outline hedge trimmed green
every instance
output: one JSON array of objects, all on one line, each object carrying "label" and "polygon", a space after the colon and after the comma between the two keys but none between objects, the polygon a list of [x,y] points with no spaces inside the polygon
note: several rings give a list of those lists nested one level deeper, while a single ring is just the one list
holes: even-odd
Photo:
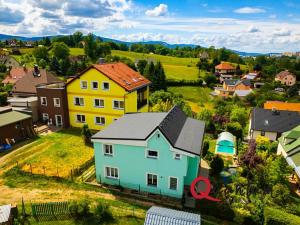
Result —
[{"label": "hedge trimmed green", "polygon": [[299,225],[300,223],[300,217],[296,216],[292,214],[287,213],[282,210],[268,207],[267,209],[266,207],[264,213],[265,221],[264,225]]}]

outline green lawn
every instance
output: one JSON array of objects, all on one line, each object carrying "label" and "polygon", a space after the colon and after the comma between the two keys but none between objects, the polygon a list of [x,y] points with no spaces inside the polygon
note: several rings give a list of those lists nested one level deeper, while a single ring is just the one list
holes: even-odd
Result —
[{"label": "green lawn", "polygon": [[83,48],[70,48],[70,55],[76,56],[79,55],[85,55],[84,50]]},{"label": "green lawn", "polygon": [[59,132],[40,137],[38,140],[28,145],[14,151],[17,151],[5,160],[0,167],[9,169],[12,165],[13,167],[17,161],[24,171],[31,172],[31,169],[34,174],[45,174],[49,176],[57,176],[57,172],[60,177],[65,177],[69,176],[71,169],[77,168],[93,157],[93,147],[85,145],[78,129],[68,129]]},{"label": "green lawn", "polygon": [[113,50],[111,55],[116,55],[122,57],[126,57],[134,61],[141,59],[151,59],[155,61],[159,61],[163,64],[167,78],[167,79],[182,80],[182,79],[189,80],[197,80],[199,76],[202,76],[206,73],[202,72],[199,74],[198,68],[196,67],[197,61],[198,63],[198,58],[183,58],[153,54],[147,54],[125,51]]},{"label": "green lawn", "polygon": [[212,91],[211,89],[202,87],[194,86],[185,86],[179,87],[181,86],[177,87],[170,87],[169,86],[168,91],[179,94],[182,94],[184,99],[189,103],[191,107],[194,112],[198,112],[202,110],[201,109],[205,107],[206,108],[213,109],[212,100],[212,98],[209,93]]}]

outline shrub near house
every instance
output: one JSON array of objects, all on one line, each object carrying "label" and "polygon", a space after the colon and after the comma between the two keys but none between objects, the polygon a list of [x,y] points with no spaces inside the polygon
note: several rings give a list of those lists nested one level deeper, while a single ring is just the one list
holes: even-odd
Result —
[{"label": "shrub near house", "polygon": [[204,132],[204,122],[186,117],[179,107],[175,106],[167,113],[147,113],[127,114],[112,124],[106,129],[97,133],[91,138],[94,143],[96,171],[96,177],[98,182],[114,185],[120,185],[132,189],[179,198],[183,196],[185,186],[190,184],[198,175],[200,156]]}]

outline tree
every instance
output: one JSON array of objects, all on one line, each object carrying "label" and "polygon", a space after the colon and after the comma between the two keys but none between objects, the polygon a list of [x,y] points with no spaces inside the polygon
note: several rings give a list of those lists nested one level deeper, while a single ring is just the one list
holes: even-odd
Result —
[{"label": "tree", "polygon": [[137,68],[139,72],[143,75],[144,73],[145,67],[146,67],[148,63],[147,60],[139,60],[137,64]]},{"label": "tree", "polygon": [[198,120],[202,120],[206,122],[207,123],[212,120],[212,115],[213,115],[211,110],[210,110],[206,108],[203,109],[198,113],[197,118]]},{"label": "tree", "polygon": [[111,48],[109,44],[109,43],[100,42],[98,43],[97,43],[95,51],[95,56],[98,57],[103,57],[103,59],[106,55],[110,55],[111,53]]},{"label": "tree", "polygon": [[240,76],[241,74],[242,76],[243,72],[240,68],[240,67],[239,63],[236,68],[236,75]]},{"label": "tree", "polygon": [[63,76],[66,76],[70,67],[70,62],[68,58],[66,59],[60,59],[59,62],[60,67],[60,71]]},{"label": "tree", "polygon": [[165,73],[162,65],[160,61],[158,62],[157,62],[154,68],[154,76],[152,82],[152,90],[154,91],[158,90],[162,90],[166,91],[167,90],[167,86]]},{"label": "tree", "polygon": [[50,70],[55,72],[57,74],[61,74],[60,66],[59,62],[56,57],[52,57],[50,64]]},{"label": "tree", "polygon": [[82,134],[85,144],[90,144],[91,142],[92,133],[91,132],[87,124],[84,124],[82,128],[81,134]]},{"label": "tree", "polygon": [[209,142],[208,141],[204,141],[202,151],[202,157],[205,157],[207,155],[209,148]]},{"label": "tree", "polygon": [[93,34],[89,33],[84,39],[85,43],[84,50],[86,55],[93,60],[96,58],[96,54],[95,50],[97,46],[95,41],[94,36]]},{"label": "tree", "polygon": [[212,159],[211,163],[210,161],[211,175],[216,177],[219,176],[219,175],[222,171],[224,167],[224,162],[222,158],[218,155],[215,155]]},{"label": "tree", "polygon": [[53,49],[52,49],[54,57],[55,57],[59,60],[61,59],[65,60],[70,54],[70,52],[69,48],[65,43],[61,42],[55,42],[53,46]]},{"label": "tree", "polygon": [[155,72],[155,66],[153,62],[151,61],[152,62],[148,63],[144,70],[144,74],[143,74],[148,80],[152,81],[154,80]]},{"label": "tree", "polygon": [[288,186],[280,183],[278,183],[274,185],[272,189],[272,198],[275,203],[281,206],[285,206],[290,200],[290,189],[287,187]]},{"label": "tree", "polygon": [[48,61],[48,57],[49,57],[48,51],[46,47],[40,46],[42,47],[35,47],[33,51],[33,54],[36,59],[37,62],[39,62],[39,60],[43,59],[47,61]]},{"label": "tree", "polygon": [[40,60],[39,60],[38,64],[41,68],[45,69],[47,64],[46,60],[42,59]]},{"label": "tree", "polygon": [[44,39],[43,37],[43,44],[46,46],[51,46],[51,41],[49,37],[45,37]]},{"label": "tree", "polygon": [[7,98],[8,96],[7,92],[0,92],[0,106],[2,106],[6,105],[7,102]]},{"label": "tree", "polygon": [[243,127],[245,126],[248,120],[248,113],[246,109],[241,107],[234,107],[231,112],[230,117],[230,121],[233,122],[239,122],[242,126]]},{"label": "tree", "polygon": [[83,40],[83,36],[82,32],[76,31],[78,32],[73,33],[73,39],[76,47],[78,47],[80,42]]},{"label": "tree", "polygon": [[226,125],[226,130],[234,135],[237,139],[238,140],[242,140],[243,138],[243,129],[240,123],[236,122],[231,122]]},{"label": "tree", "polygon": [[204,79],[205,83],[206,81],[207,86],[211,87],[218,82],[217,81],[217,80],[215,75],[210,74],[206,74],[203,79]]}]

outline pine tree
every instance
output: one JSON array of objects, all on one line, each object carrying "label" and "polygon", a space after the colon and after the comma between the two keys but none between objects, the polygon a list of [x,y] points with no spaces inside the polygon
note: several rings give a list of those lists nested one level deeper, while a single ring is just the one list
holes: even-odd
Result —
[{"label": "pine tree", "polygon": [[156,87],[157,89],[155,90],[162,90],[166,91],[167,90],[167,86],[165,73],[162,65],[161,62],[159,62],[155,65],[155,69],[156,79],[154,80],[158,80],[156,82]]},{"label": "pine tree", "polygon": [[[151,62],[150,63],[149,62],[145,68],[144,72],[144,76],[153,83],[154,82],[155,68],[154,64],[155,63]],[[152,85],[153,87],[153,84]]]}]

